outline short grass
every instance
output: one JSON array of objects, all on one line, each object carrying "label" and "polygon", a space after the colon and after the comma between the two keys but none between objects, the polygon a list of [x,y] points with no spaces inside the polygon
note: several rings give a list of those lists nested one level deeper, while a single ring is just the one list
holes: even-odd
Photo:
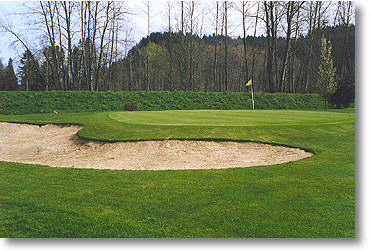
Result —
[{"label": "short grass", "polygon": [[227,112],[220,110],[184,110],[182,111],[153,111],[131,112],[119,112],[111,113],[109,117],[118,121],[131,124],[159,125],[194,126],[255,126],[278,125],[305,125],[341,123],[343,121],[348,119],[348,115],[344,114],[339,114],[315,111],[311,112],[308,111],[303,113],[301,111],[287,110],[257,110],[253,111],[239,110],[232,110]]},{"label": "short grass", "polygon": [[107,141],[163,139],[222,139],[259,141],[290,145],[310,149],[316,153],[313,157],[294,162],[272,166],[211,170],[130,171],[120,170],[93,170],[61,168],[15,163],[0,162],[0,237],[214,237],[291,237],[350,238],[355,236],[355,116],[352,108],[343,112],[271,111],[191,111],[78,113],[54,114],[0,115],[0,121],[36,123],[77,123],[86,126],[78,133],[82,137]]}]

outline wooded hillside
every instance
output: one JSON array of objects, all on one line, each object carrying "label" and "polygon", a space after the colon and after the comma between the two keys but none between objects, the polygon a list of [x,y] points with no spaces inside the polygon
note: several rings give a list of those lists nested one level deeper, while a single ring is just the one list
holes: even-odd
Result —
[{"label": "wooded hillside", "polygon": [[[146,3],[147,27],[148,35],[132,46],[125,26],[125,21],[132,14],[124,3],[111,1],[105,2],[41,2],[33,7],[35,19],[39,21],[42,37],[47,39],[41,50],[33,50],[23,38],[11,27],[1,24],[2,29],[11,34],[26,49],[21,58],[18,76],[20,85],[18,86],[11,58],[7,67],[0,64],[0,90],[87,90],[94,91],[145,90],[225,91],[250,91],[243,84],[251,79],[256,92],[319,93],[331,101],[347,99],[347,103],[353,101],[355,77],[355,26],[352,19],[354,11],[351,2],[260,1],[224,2],[208,3],[207,9],[209,13],[205,13],[198,2],[168,2],[161,13],[168,18],[168,24],[165,32],[151,32],[150,25],[152,21],[150,2]],[[230,36],[230,28],[235,29],[242,26],[242,34],[238,37]],[[214,31],[212,36],[203,32],[203,25]],[[177,25],[174,24],[173,10],[177,10]],[[242,20],[241,24],[236,25],[235,16]],[[255,35],[247,36],[247,30]],[[210,20],[205,25],[204,17]],[[257,37],[257,27],[261,35]]]}]

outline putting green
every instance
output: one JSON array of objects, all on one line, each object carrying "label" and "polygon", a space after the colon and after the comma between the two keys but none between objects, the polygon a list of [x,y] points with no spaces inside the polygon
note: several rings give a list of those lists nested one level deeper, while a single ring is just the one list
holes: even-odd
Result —
[{"label": "putting green", "polygon": [[318,111],[275,110],[189,110],[170,110],[168,111],[145,111],[123,112],[116,112],[109,114],[110,118],[124,123],[133,124],[161,125],[182,126],[238,126],[281,125],[297,125],[334,124],[341,123],[353,119],[354,114],[330,112]]}]

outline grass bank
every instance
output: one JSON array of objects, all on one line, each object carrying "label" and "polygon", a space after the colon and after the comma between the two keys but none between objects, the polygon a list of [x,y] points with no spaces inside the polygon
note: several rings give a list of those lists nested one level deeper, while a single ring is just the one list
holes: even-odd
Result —
[{"label": "grass bank", "polygon": [[[20,114],[43,113],[49,113],[54,110],[68,112],[86,112],[109,111],[118,111],[124,109],[124,104],[129,101],[134,102],[138,105],[138,110],[147,111],[170,110],[216,109],[226,110],[239,109],[252,109],[251,96],[249,92],[232,92],[228,93],[220,92],[194,92],[176,91],[172,92],[166,91],[122,91],[118,92],[106,91],[95,92],[85,91],[42,91],[38,92],[32,91],[9,91],[7,92],[0,92],[0,114]],[[257,109],[287,109],[310,110],[321,110],[327,108],[324,100],[320,95],[316,94],[257,93],[255,95],[255,103]]]}]

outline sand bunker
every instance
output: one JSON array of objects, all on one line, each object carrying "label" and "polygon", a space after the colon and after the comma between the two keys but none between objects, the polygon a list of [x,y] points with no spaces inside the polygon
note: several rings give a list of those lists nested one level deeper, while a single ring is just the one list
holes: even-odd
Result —
[{"label": "sand bunker", "polygon": [[46,165],[57,167],[64,167],[108,169],[155,170],[180,169],[214,169],[278,164],[297,160],[311,156],[312,154],[300,149],[256,143],[244,142],[183,141],[177,140],[151,141],[106,143],[85,140],[78,137],[76,133],[82,128],[78,126],[70,126],[48,125],[43,126],[6,123],[0,123],[0,160],[4,161]]}]

